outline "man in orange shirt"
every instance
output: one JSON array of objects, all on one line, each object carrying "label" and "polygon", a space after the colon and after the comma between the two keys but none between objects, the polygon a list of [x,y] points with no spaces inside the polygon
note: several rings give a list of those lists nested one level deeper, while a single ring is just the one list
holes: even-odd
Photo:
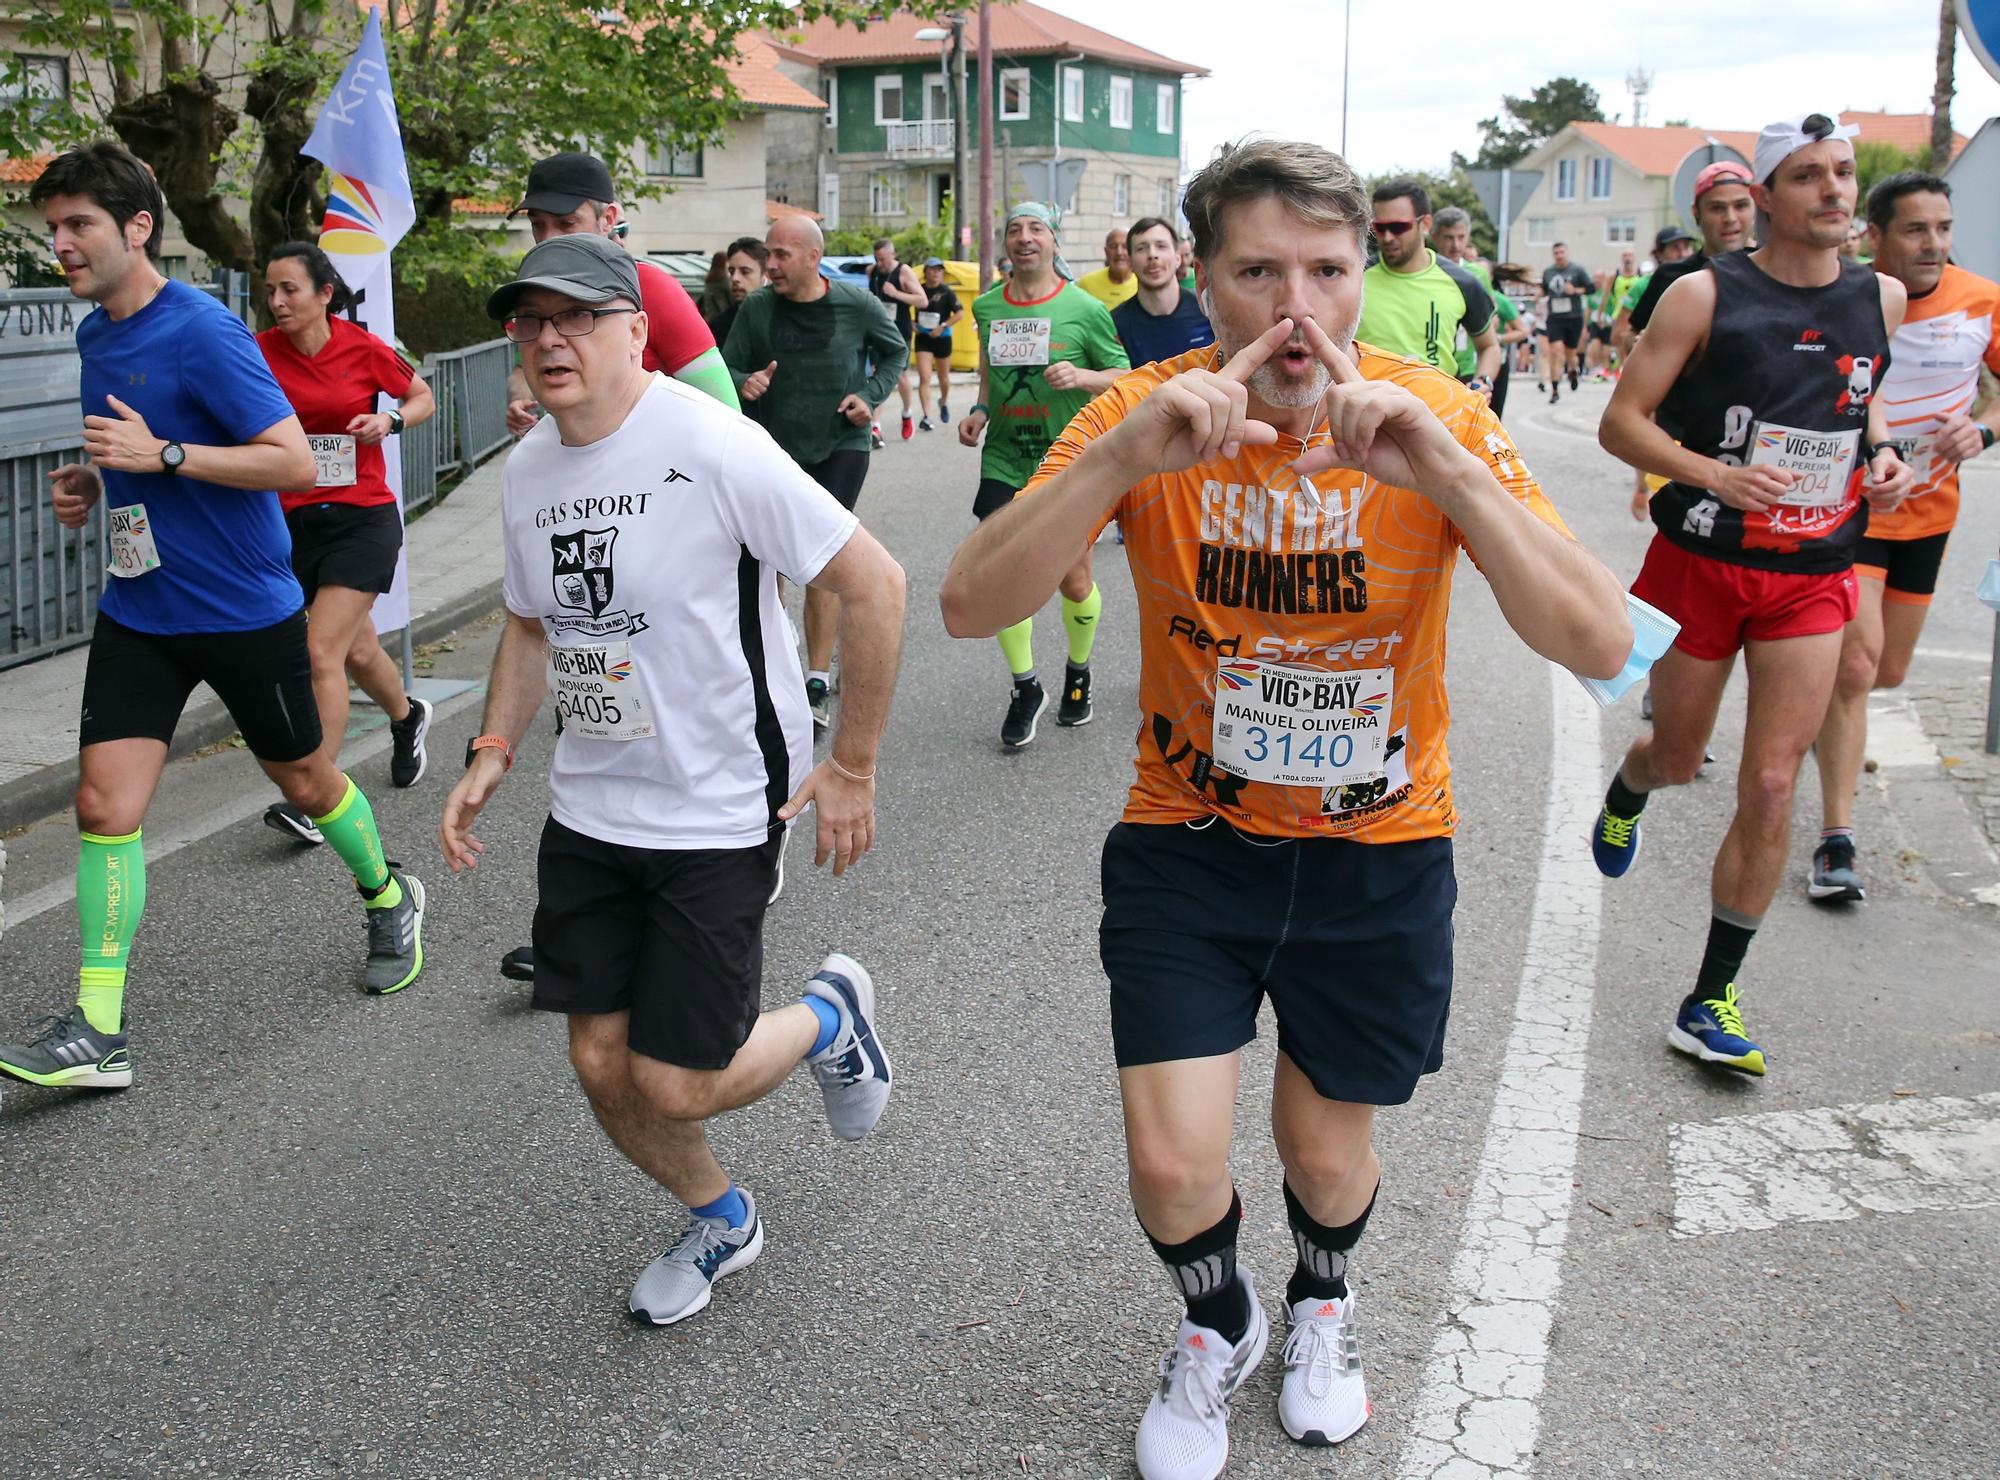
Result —
[{"label": "man in orange shirt", "polygon": [[1452,572],[1460,545],[1474,551],[1510,624],[1537,652],[1586,674],[1618,672],[1633,642],[1618,583],[1564,528],[1483,399],[1445,372],[1356,343],[1370,206],[1365,187],[1341,158],[1313,144],[1260,141],[1225,152],[1193,181],[1185,198],[1203,299],[1219,342],[1128,374],[1076,415],[1019,498],[987,519],[957,552],[940,594],[949,631],[986,636],[1039,607],[1108,521],[1119,521],[1135,578],[1142,635],[1138,776],[1105,848],[1102,933],[1136,1215],[1188,1306],[1136,1442],[1146,1480],[1207,1480],[1226,1460],[1228,1401],[1264,1353],[1269,1327],[1235,1255],[1241,1212],[1228,1169],[1239,1058],[1267,993],[1280,1022],[1273,1123],[1298,1261],[1285,1298],[1292,1322],[1279,1413],[1288,1434],[1309,1445],[1340,1442],[1366,1421],[1366,1389],[1348,1332],[1354,1306],[1345,1266],[1371,1211],[1380,1171],[1370,1140],[1375,1106],[1407,1102],[1421,1076],[1439,1068],[1451,977],[1452,831],[1443,653]]},{"label": "man in orange shirt", "polygon": [[1878,389],[1889,436],[1915,472],[1914,492],[1892,512],[1873,512],[1854,556],[1859,598],[1855,616],[1845,627],[1836,687],[1815,746],[1823,798],[1823,828],[1808,880],[1808,897],[1821,902],[1861,901],[1866,895],[1856,861],[1853,810],[1865,750],[1868,693],[1902,684],[1922,630],[1959,504],[1959,466],[1991,448],[2000,432],[2000,399],[1973,418],[1981,363],[2000,375],[2000,285],[1950,263],[1953,221],[1949,184],[1937,176],[1908,171],[1877,182],[1867,198],[1868,233],[1876,272],[1899,279],[1909,294],[1906,315],[1890,343],[1890,363]]}]

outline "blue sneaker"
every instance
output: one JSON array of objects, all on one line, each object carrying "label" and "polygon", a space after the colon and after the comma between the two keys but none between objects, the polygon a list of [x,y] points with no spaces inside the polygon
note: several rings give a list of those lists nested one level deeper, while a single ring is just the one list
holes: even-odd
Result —
[{"label": "blue sneaker", "polygon": [[1603,875],[1614,878],[1621,877],[1630,869],[1640,850],[1640,817],[1622,818],[1610,813],[1608,805],[1600,809],[1600,815],[1591,835],[1591,845],[1595,863]]},{"label": "blue sneaker", "polygon": [[627,1304],[632,1316],[656,1325],[671,1325],[694,1315],[709,1306],[714,1282],[753,1263],[764,1246],[764,1231],[751,1193],[739,1188],[749,1212],[744,1227],[732,1226],[725,1217],[694,1217],[673,1246],[641,1272]]},{"label": "blue sneaker", "polygon": [[1670,1046],[1699,1060],[1722,1065],[1751,1075],[1762,1076],[1767,1072],[1762,1047],[1747,1038],[1738,1003],[1737,987],[1732,983],[1725,987],[1722,998],[1684,1002],[1668,1035]]}]

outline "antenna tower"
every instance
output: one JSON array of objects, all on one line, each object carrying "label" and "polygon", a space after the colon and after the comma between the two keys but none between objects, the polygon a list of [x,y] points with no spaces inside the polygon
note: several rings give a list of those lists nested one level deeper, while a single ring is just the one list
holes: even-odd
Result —
[{"label": "antenna tower", "polygon": [[1641,66],[1628,73],[1625,82],[1632,99],[1633,127],[1645,127],[1646,98],[1653,84],[1653,74]]}]

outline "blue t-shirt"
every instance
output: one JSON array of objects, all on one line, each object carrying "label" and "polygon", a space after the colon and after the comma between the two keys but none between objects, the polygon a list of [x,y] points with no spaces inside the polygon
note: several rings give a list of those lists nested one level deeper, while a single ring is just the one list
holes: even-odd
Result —
[{"label": "blue t-shirt", "polygon": [[1189,350],[1215,343],[1215,337],[1211,325],[1200,309],[1193,294],[1182,289],[1174,312],[1160,317],[1147,312],[1136,295],[1112,310],[1112,318],[1132,365],[1136,367],[1173,358]]},{"label": "blue t-shirt", "polygon": [[[107,577],[99,608],[126,627],[157,634],[247,631],[273,625],[301,609],[304,595],[290,567],[290,539],[276,492],[240,490],[163,472],[137,474],[100,468],[108,510],[143,503],[158,554],[159,566],[131,578]],[[139,413],[155,436],[185,444],[228,447],[245,444],[293,413],[248,328],[217,300],[180,281],[170,281],[146,307],[118,322],[99,309],[77,326],[83,415],[116,416],[106,397],[113,395]]]}]

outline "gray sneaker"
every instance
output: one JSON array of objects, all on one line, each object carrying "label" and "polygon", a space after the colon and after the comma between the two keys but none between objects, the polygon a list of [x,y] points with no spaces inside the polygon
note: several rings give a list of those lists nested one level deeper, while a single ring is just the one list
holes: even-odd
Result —
[{"label": "gray sneaker", "polygon": [[425,907],[425,892],[421,882],[391,862],[390,873],[400,883],[403,897],[397,905],[386,909],[367,909],[368,951],[363,980],[364,991],[372,995],[386,995],[400,991],[416,979],[423,967],[422,930]]},{"label": "gray sneaker", "polygon": [[871,977],[860,964],[841,952],[829,955],[806,988],[807,994],[833,1003],[842,1022],[832,1044],[807,1060],[822,1092],[829,1126],[837,1138],[853,1141],[864,1138],[880,1118],[890,1093],[892,1070],[874,1027],[875,996]]},{"label": "gray sneaker", "polygon": [[66,1013],[48,1016],[34,1025],[24,1043],[0,1045],[0,1073],[28,1083],[45,1086],[113,1089],[130,1087],[132,1076],[126,1033],[104,1034],[91,1027],[80,1008],[72,1007]]},{"label": "gray sneaker", "polygon": [[670,1325],[694,1315],[709,1305],[714,1281],[751,1265],[761,1252],[765,1238],[754,1199],[747,1189],[739,1189],[750,1212],[747,1227],[734,1228],[723,1218],[694,1218],[673,1247],[643,1270],[630,1295],[629,1308],[634,1316],[656,1325]]}]

